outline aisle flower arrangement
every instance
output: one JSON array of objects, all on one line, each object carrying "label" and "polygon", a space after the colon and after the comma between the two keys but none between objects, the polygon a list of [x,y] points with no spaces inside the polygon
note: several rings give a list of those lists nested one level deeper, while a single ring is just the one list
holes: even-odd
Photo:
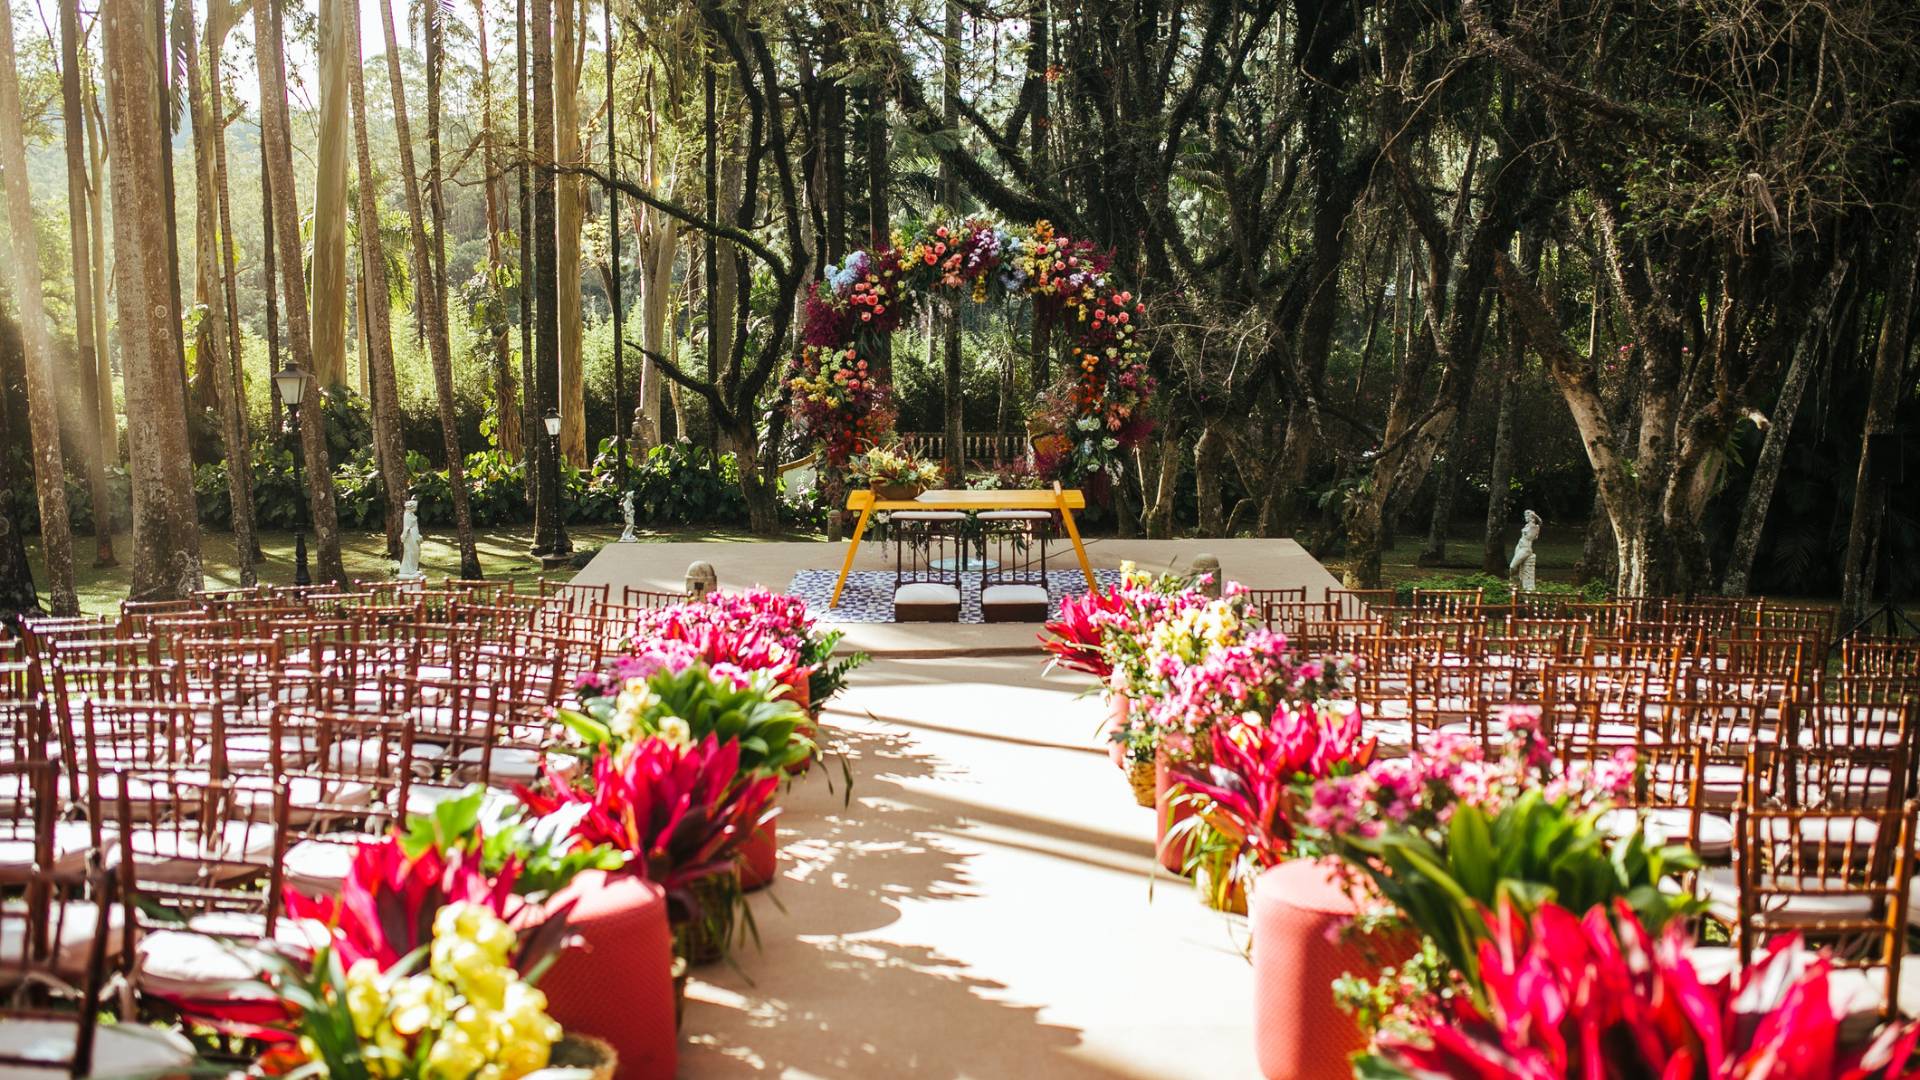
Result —
[{"label": "aisle flower arrangement", "polygon": [[885,247],[853,253],[827,271],[806,300],[801,352],[787,375],[796,421],[835,468],[883,436],[887,390],[870,375],[883,342],[930,296],[943,293],[973,303],[1012,299],[1030,299],[1039,318],[1064,329],[1073,367],[1048,396],[1051,425],[1072,444],[1054,478],[1101,483],[1114,477],[1126,453],[1141,443],[1154,429],[1148,411],[1156,386],[1137,335],[1146,310],[1143,300],[1111,281],[1108,257],[1091,243],[1058,235],[1046,220],[1026,227],[977,216],[962,220],[918,223],[894,231]]},{"label": "aisle flower arrangement", "polygon": [[1835,1009],[1829,958],[1807,954],[1794,934],[1775,940],[1746,968],[1709,982],[1694,966],[1685,927],[1678,923],[1651,930],[1623,899],[1576,914],[1554,903],[1543,904],[1528,917],[1507,902],[1487,916],[1487,931],[1477,946],[1484,998],[1457,996],[1444,1008],[1425,1015],[1412,1031],[1383,1033],[1356,1066],[1357,1076],[1473,1080],[1498,1076],[1542,1080],[1701,1076],[1715,1080],[1763,1076],[1780,1080],[1872,1080],[1920,1075],[1920,1024],[1889,1024],[1864,1039],[1852,1038]]},{"label": "aisle flower arrangement", "polygon": [[306,967],[287,964],[278,993],[296,1012],[291,1041],[269,1052],[261,1064],[263,1072],[343,1078],[395,1078],[399,1080],[516,1080],[546,1066],[552,1049],[564,1033],[546,1013],[546,997],[512,964],[519,936],[493,911],[481,903],[457,902],[440,907],[431,918],[430,939],[389,964],[366,955],[348,962],[334,947],[321,947]]}]

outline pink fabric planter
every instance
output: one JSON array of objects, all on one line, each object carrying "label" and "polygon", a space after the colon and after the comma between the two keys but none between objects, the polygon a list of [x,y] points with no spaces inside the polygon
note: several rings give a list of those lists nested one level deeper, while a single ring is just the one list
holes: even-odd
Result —
[{"label": "pink fabric planter", "polygon": [[743,890],[752,891],[765,887],[773,881],[778,873],[777,818],[756,830],[745,845],[741,849],[739,858],[740,882]]},{"label": "pink fabric planter", "polygon": [[[1340,940],[1337,934],[1356,909],[1333,875],[1338,860],[1299,860],[1284,863],[1264,872],[1255,883],[1249,907],[1254,983],[1253,997],[1256,1056],[1265,1080],[1345,1080],[1353,1075],[1349,1057],[1365,1045],[1353,1020],[1334,1003],[1331,983],[1345,973],[1371,978],[1379,972],[1364,948]],[[1389,954],[1399,950],[1375,938],[1372,947]]]},{"label": "pink fabric planter", "polygon": [[1168,842],[1168,834],[1172,826],[1194,815],[1186,804],[1175,805],[1171,802],[1176,781],[1164,756],[1158,756],[1155,763],[1155,781],[1156,853],[1161,866],[1172,873],[1184,875],[1184,863],[1187,852],[1187,843],[1181,839]]},{"label": "pink fabric planter", "polygon": [[578,899],[569,917],[569,930],[584,943],[561,954],[539,983],[549,1001],[549,1014],[567,1030],[593,1036],[612,1044],[618,1054],[621,1077],[667,1077],[676,1074],[678,1040],[672,972],[674,955],[665,896],[660,887],[631,875],[607,875],[596,871],[583,874],[556,898],[559,902]]}]

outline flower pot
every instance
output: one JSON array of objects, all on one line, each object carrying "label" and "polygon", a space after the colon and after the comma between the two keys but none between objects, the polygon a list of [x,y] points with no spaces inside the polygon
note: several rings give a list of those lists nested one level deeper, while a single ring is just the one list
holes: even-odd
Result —
[{"label": "flower pot", "polygon": [[1193,810],[1184,803],[1175,804],[1173,800],[1176,781],[1166,757],[1158,754],[1154,763],[1155,777],[1156,853],[1161,866],[1172,873],[1184,875],[1187,843],[1182,839],[1168,840],[1168,833],[1177,823],[1193,816]]},{"label": "flower pot", "polygon": [[882,501],[910,501],[918,498],[926,490],[923,485],[913,484],[895,484],[875,482],[871,488]]},{"label": "flower pot", "polygon": [[778,872],[777,819],[768,822],[756,830],[742,848],[737,860],[741,891],[752,891],[765,887],[773,881]]},{"label": "flower pot", "polygon": [[1128,779],[1138,806],[1151,807],[1156,806],[1157,784],[1155,762],[1144,759],[1134,759],[1128,767]]},{"label": "flower pot", "polygon": [[1335,1001],[1328,986],[1344,973],[1364,978],[1377,978],[1382,963],[1395,964],[1413,954],[1414,941],[1397,936],[1345,937],[1338,932],[1358,911],[1337,877],[1337,858],[1291,860],[1263,872],[1253,885],[1250,912],[1255,1048],[1261,1075],[1269,1080],[1345,1080],[1354,1074],[1348,1057],[1366,1044],[1353,1019]]},{"label": "flower pot", "polygon": [[526,1080],[611,1080],[618,1074],[619,1058],[614,1047],[605,1041],[586,1035],[569,1032],[551,1048],[547,1067],[528,1074]]},{"label": "flower pot", "polygon": [[677,1067],[677,1033],[673,1025],[674,1003],[671,970],[674,959],[674,943],[667,916],[668,902],[660,887],[633,875],[589,871],[578,876],[549,903],[574,903],[568,918],[568,931],[580,939],[578,947],[561,950],[538,985],[548,998],[548,1012],[568,1033],[606,1040],[617,1052],[620,1068],[629,1076],[673,1076]]}]

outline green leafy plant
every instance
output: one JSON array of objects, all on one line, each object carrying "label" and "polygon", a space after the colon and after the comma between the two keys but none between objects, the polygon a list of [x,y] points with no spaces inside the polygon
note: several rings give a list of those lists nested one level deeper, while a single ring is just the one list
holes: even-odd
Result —
[{"label": "green leafy plant", "polygon": [[817,747],[801,729],[807,719],[805,711],[785,696],[771,674],[758,672],[738,678],[696,662],[676,671],[663,668],[647,677],[636,687],[631,679],[615,696],[590,699],[580,711],[560,710],[556,717],[582,743],[588,759],[604,748],[615,748],[653,735],[681,744],[698,743],[711,734],[723,744],[738,743],[740,772],[776,774],[810,759]]},{"label": "green leafy plant", "polygon": [[585,870],[616,871],[625,865],[625,856],[610,847],[581,845],[572,835],[586,806],[570,803],[543,817],[530,817],[521,804],[487,798],[487,789],[472,784],[460,796],[439,802],[429,814],[410,815],[398,842],[409,858],[415,858],[431,848],[443,852],[458,850],[478,858],[481,871],[497,876],[512,862],[519,867],[511,888],[516,895],[552,895]]}]

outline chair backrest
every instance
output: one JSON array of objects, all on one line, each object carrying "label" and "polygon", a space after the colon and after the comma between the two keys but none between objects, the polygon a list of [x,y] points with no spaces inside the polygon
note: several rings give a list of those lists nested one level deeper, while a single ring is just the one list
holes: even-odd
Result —
[{"label": "chair backrest", "polygon": [[1907,889],[1912,867],[1912,805],[1879,811],[1744,808],[1737,817],[1734,868],[1739,887],[1735,936],[1743,965],[1751,962],[1756,948],[1775,933],[1799,933],[1813,946],[1828,946],[1835,967],[1883,968],[1886,978],[1884,1002],[1889,1012],[1897,1006],[1900,969],[1905,948]]}]

